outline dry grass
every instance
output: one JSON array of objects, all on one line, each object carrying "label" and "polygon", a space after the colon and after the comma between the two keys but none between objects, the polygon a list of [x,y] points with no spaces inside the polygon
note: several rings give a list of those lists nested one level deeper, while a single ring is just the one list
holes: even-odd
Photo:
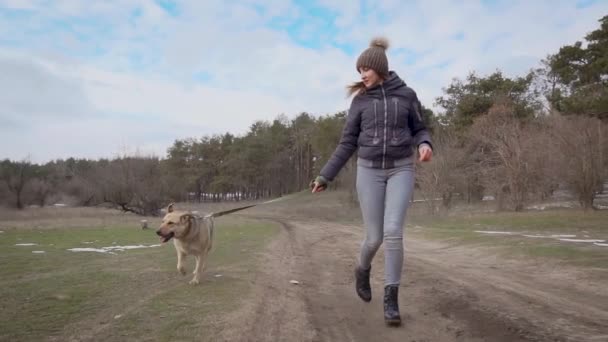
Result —
[{"label": "dry grass", "polygon": [[[52,341],[95,340],[112,341],[151,340],[160,341],[195,340],[212,341],[230,322],[225,319],[235,303],[246,297],[258,265],[257,256],[278,230],[277,224],[235,217],[226,217],[217,219],[216,240],[201,286],[194,287],[188,284],[189,277],[183,277],[177,273],[174,247],[170,244],[158,247],[120,251],[113,254],[91,252],[75,253],[66,249],[76,247],[101,247],[125,245],[151,245],[160,243],[153,230],[141,230],[138,224],[140,217],[103,209],[47,208],[11,213],[10,221],[2,220],[0,226],[9,228],[0,233],[0,308],[0,341]],[[191,257],[186,260],[186,270],[192,271],[194,262]],[[35,243],[35,246],[17,246],[24,243]],[[45,251],[38,255],[32,251]]]},{"label": "dry grass", "polygon": [[0,229],[26,229],[65,228],[74,227],[83,228],[87,227],[91,228],[96,227],[113,226],[117,225],[139,227],[141,219],[146,219],[151,222],[160,218],[143,217],[130,213],[123,213],[115,209],[84,207],[45,207],[43,208],[28,208],[21,211],[3,208],[0,208]]},{"label": "dry grass", "polygon": [[[329,192],[314,195],[305,191],[276,202],[244,210],[236,214],[219,218],[216,250],[212,253],[208,275],[222,274],[222,278],[208,277],[201,287],[193,288],[186,284],[188,279],[177,275],[173,246],[126,251],[115,254],[75,254],[65,250],[72,247],[96,247],[131,244],[154,244],[159,242],[152,230],[141,230],[138,225],[142,217],[109,209],[91,208],[30,208],[20,212],[5,210],[0,211],[0,295],[0,340],[48,340],[93,339],[115,341],[146,339],[163,340],[190,340],[196,337],[205,340],[213,340],[218,331],[230,324],[224,314],[231,304],[245,296],[255,274],[259,252],[278,229],[276,225],[254,219],[249,216],[316,221],[339,222],[360,225],[360,212],[357,204],[349,202],[349,193]],[[554,210],[518,213],[490,213],[486,208],[456,211],[445,217],[429,219],[425,216],[426,208],[423,203],[416,203],[410,208],[407,232],[411,237],[437,239],[461,246],[490,247],[501,257],[533,257],[539,260],[556,260],[581,266],[601,268],[608,264],[608,248],[558,244],[537,239],[505,238],[478,235],[475,230],[503,230],[531,233],[581,233],[596,237],[608,238],[608,211],[584,212],[577,210]],[[178,204],[178,208],[208,213],[250,204],[246,202]],[[161,218],[147,218],[153,229]],[[28,242],[39,243],[33,247],[14,245]],[[32,250],[45,250],[46,254],[33,254]],[[192,259],[186,266],[191,269]]]}]

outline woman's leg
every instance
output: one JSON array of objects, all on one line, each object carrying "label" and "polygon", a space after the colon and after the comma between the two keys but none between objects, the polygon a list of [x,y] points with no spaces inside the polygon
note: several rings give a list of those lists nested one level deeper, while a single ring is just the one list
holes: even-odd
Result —
[{"label": "woman's leg", "polygon": [[389,171],[388,181],[386,193],[386,201],[384,217],[384,226],[385,276],[385,285],[400,285],[403,260],[403,228],[407,210],[414,191],[415,175],[415,166],[413,158],[411,163],[404,166],[398,167]]},{"label": "woman's leg", "polygon": [[360,257],[359,262],[361,268],[366,270],[371,267],[371,263],[383,240],[384,208],[386,184],[385,170],[375,169],[362,166],[357,166],[356,184],[359,203],[366,232],[366,236],[361,245]]},{"label": "woman's leg", "polygon": [[401,325],[398,296],[403,261],[403,226],[408,206],[413,193],[414,185],[414,161],[404,166],[389,170],[384,220],[385,260],[384,314],[385,322],[390,325]]}]

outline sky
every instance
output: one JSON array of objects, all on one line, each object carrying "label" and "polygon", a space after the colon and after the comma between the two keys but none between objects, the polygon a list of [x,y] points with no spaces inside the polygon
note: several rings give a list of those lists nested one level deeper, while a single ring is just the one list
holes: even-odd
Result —
[{"label": "sky", "polygon": [[318,117],[347,109],[351,99],[346,96],[345,86],[360,79],[355,67],[356,59],[373,37],[384,36],[391,42],[387,53],[390,67],[415,90],[424,105],[438,111],[433,102],[454,78],[464,79],[471,70],[482,76],[499,69],[508,76],[521,76],[564,45],[573,43],[599,27],[599,19],[608,13],[608,0],[461,0],[378,1],[332,0],[243,0],[239,1],[193,0],[56,0],[0,0],[0,159],[20,160],[27,158],[36,163],[68,158],[111,158],[119,154],[155,155],[162,158],[175,140],[222,133],[244,134],[256,120],[272,120],[283,114],[291,118],[304,111]]}]

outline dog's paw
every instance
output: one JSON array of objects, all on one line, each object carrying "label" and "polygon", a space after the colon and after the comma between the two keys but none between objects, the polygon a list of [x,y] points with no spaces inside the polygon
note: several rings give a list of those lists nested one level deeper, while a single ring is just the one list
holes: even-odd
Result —
[{"label": "dog's paw", "polygon": [[184,267],[178,267],[177,269],[179,273],[183,276],[186,275],[186,271]]},{"label": "dog's paw", "polygon": [[197,285],[199,284],[199,280],[196,278],[192,279],[189,283],[191,285]]}]

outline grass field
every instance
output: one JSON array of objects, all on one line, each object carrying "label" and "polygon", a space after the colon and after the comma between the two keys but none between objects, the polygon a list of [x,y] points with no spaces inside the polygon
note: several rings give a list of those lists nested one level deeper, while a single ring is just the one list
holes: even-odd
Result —
[{"label": "grass field", "polygon": [[494,252],[507,256],[528,257],[543,257],[578,266],[586,266],[608,269],[608,247],[589,242],[595,240],[608,243],[608,210],[584,212],[576,209],[559,209],[555,210],[520,212],[488,213],[471,215],[461,214],[433,220],[415,220],[409,227],[413,233],[426,238],[436,239],[455,245],[463,245],[494,248]]},{"label": "grass field", "polygon": [[[412,205],[408,211],[406,231],[418,237],[442,241],[452,245],[486,248],[503,257],[536,258],[539,262],[552,261],[578,266],[597,268],[608,271],[608,247],[595,245],[588,242],[577,242],[561,241],[557,238],[550,235],[563,235],[564,239],[587,240],[603,240],[608,244],[608,210],[588,211],[563,208],[543,210],[529,210],[521,212],[492,212],[494,204],[485,202],[474,205],[460,204],[446,216],[429,217],[426,203],[418,202]],[[272,204],[270,211],[264,206],[247,210],[261,214],[266,212],[283,217],[289,217],[300,220],[313,220],[345,223],[363,228],[360,210],[356,204],[349,202],[350,194],[346,192],[329,192],[318,195],[301,192],[289,199]],[[509,232],[514,234],[484,234],[477,231],[486,231]],[[536,237],[527,237],[523,235],[546,236],[546,238]],[[213,204],[210,209],[216,209]]]},{"label": "grass field", "polygon": [[[529,210],[521,212],[492,212],[494,204],[485,202],[475,205],[460,204],[446,216],[429,217],[427,205],[421,201],[412,205],[408,211],[407,232],[422,238],[437,240],[453,245],[485,248],[503,257],[536,258],[540,263],[544,260],[578,266],[597,268],[608,271],[608,247],[594,245],[593,243],[560,241],[558,237],[551,237],[551,235],[562,235],[566,238],[581,240],[603,240],[608,244],[608,210],[587,211],[563,208],[543,210]],[[299,220],[313,220],[344,223],[362,227],[361,214],[357,204],[349,201],[351,195],[347,192],[327,192],[320,195],[314,195],[303,191],[283,201],[276,202],[270,206],[264,206],[248,209],[245,213],[253,212],[264,215],[287,217]],[[241,204],[235,203],[226,204],[204,204],[209,211],[221,210]],[[509,232],[514,234],[484,234],[477,231],[488,231]],[[546,238],[524,236],[546,236]]]},{"label": "grass field", "polygon": [[[240,300],[247,297],[259,265],[257,257],[280,229],[278,225],[267,221],[227,215],[218,219],[215,249],[212,253],[201,285],[194,287],[188,284],[191,275],[182,276],[177,273],[175,252],[172,243],[161,246],[154,232],[160,218],[148,218],[151,230],[139,229],[139,217],[105,209],[83,208],[44,208],[0,212],[0,341],[60,341],[83,340],[118,341],[144,341],[217,340],[222,329],[235,324],[227,318],[239,305]],[[450,246],[489,250],[497,257],[509,257],[540,260],[541,265],[546,260],[593,269],[599,278],[608,276],[608,248],[585,242],[564,242],[550,235],[561,235],[581,239],[608,240],[608,211],[583,212],[575,209],[566,209],[509,213],[457,212],[441,218],[426,218],[424,205],[415,204],[411,209],[405,233],[420,238],[438,240]],[[304,192],[286,200],[250,209],[240,213],[291,220],[345,223],[361,230],[359,207],[347,203],[348,194],[329,193],[314,197]],[[97,248],[140,245],[152,247],[111,251],[114,253],[74,252],[70,248]],[[189,209],[210,212],[239,206],[246,203],[220,203],[216,204],[193,205]],[[191,257],[186,263],[187,270],[192,272],[194,261]],[[481,231],[502,233],[485,234]]]},{"label": "grass field", "polygon": [[[98,248],[112,246],[145,245],[159,245],[154,229],[144,230],[118,224],[80,227],[35,229],[24,225],[16,229],[5,229],[0,235],[0,326],[0,340],[9,341],[57,340],[64,341],[92,338],[105,341],[143,340],[168,341],[199,339],[213,341],[213,335],[222,327],[224,314],[232,310],[231,306],[247,293],[249,279],[255,270],[256,256],[279,228],[274,224],[250,220],[223,218],[217,221],[217,242],[211,255],[204,281],[197,288],[187,284],[192,275],[182,277],[176,270],[176,260],[173,244],[138,249],[114,250],[114,254],[94,252],[71,252],[69,248]],[[192,272],[194,261],[191,257],[185,265]]]}]

